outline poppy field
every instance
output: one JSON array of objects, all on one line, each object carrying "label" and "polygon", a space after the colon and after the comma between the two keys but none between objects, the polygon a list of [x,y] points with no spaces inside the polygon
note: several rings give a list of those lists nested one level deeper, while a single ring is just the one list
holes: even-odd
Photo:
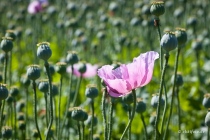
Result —
[{"label": "poppy field", "polygon": [[0,140],[31,140],[35,139],[44,140],[112,140],[206,140],[210,139],[210,28],[208,24],[210,20],[209,11],[209,1],[205,0],[196,1],[178,0],[155,1],[145,0],[126,0],[108,1],[98,0],[13,0],[9,1],[1,0],[0,5],[0,113]]}]

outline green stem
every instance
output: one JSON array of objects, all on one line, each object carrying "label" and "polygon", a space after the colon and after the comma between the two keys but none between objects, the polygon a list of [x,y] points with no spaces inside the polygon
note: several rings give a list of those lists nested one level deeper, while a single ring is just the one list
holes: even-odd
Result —
[{"label": "green stem", "polygon": [[80,124],[78,120],[77,122],[78,132],[79,136],[79,140],[81,140],[81,135],[80,128]]},{"label": "green stem", "polygon": [[111,140],[112,131],[113,117],[112,118],[113,114],[113,110],[114,104],[113,100],[115,100],[111,98],[110,106],[109,115],[108,129],[108,140]]},{"label": "green stem", "polygon": [[53,97],[52,92],[52,81],[50,73],[50,71],[49,64],[46,60],[44,65],[45,65],[46,72],[49,80],[49,89],[50,103],[50,120],[47,130],[46,140],[50,139],[49,138],[49,134],[53,123],[53,101],[52,97],[53,99],[52,95]]},{"label": "green stem", "polygon": [[[161,39],[161,35],[160,26],[160,22],[159,24],[160,21],[158,17],[155,18],[157,19],[155,19],[157,23],[157,27],[156,25],[157,29],[157,30],[159,41],[160,43]],[[163,64],[163,50],[161,46],[160,47],[160,70],[162,70]]]},{"label": "green stem", "polygon": [[[128,105],[128,115],[129,121],[131,118],[131,107],[132,106]],[[131,125],[128,130],[128,140],[131,140]]]},{"label": "green stem", "polygon": [[168,131],[168,129],[170,121],[171,115],[172,115],[173,105],[175,93],[176,81],[177,77],[176,79],[177,75],[178,63],[179,55],[181,50],[179,47],[177,50],[175,61],[174,74],[174,78],[172,90],[172,95],[170,107],[169,113],[169,117],[166,125],[166,129],[164,135],[164,140],[166,138]]},{"label": "green stem", "polygon": [[[3,76],[4,80],[3,78],[4,84],[6,84],[7,78],[7,72],[8,58],[8,53],[5,53],[4,67],[4,78]],[[0,130],[2,130],[3,123],[4,119],[3,121],[3,116],[5,104],[5,100],[3,100],[2,103],[1,108],[0,106],[1,112],[0,125]]]},{"label": "green stem", "polygon": [[210,128],[208,126],[207,128],[207,140],[209,140],[210,136]]},{"label": "green stem", "polygon": [[14,135],[16,139],[17,137],[17,127],[16,129],[17,120],[16,107],[16,98],[14,96],[14,102],[13,106],[14,110]]},{"label": "green stem", "polygon": [[[26,91],[25,95],[26,93],[26,109],[25,114],[26,118],[26,122],[28,122],[29,118],[28,120],[28,113],[29,115],[28,110],[29,106],[28,108],[29,101],[28,94],[29,96],[28,88],[25,89]],[[26,123],[26,138],[29,134],[29,123]]]},{"label": "green stem", "polygon": [[144,122],[144,117],[142,113],[140,113],[140,115],[143,125],[145,133],[145,140],[149,139],[148,138],[147,130],[145,120]]},{"label": "green stem", "polygon": [[158,105],[157,110],[157,115],[155,123],[155,140],[158,140],[160,136],[158,129],[158,125],[160,116],[160,106],[162,105],[160,105],[162,97],[162,94],[164,82],[164,78],[167,66],[168,65],[169,55],[167,52],[165,55],[165,63],[162,71],[160,84],[159,97]]},{"label": "green stem", "polygon": [[[67,114],[70,104],[71,98],[71,92],[72,84],[72,80],[73,74],[72,73],[74,69],[72,64],[71,66],[71,71],[72,71],[70,75],[69,88],[69,95],[67,101],[65,112],[65,115]],[[61,135],[62,137],[63,130],[67,117],[65,116],[64,118],[62,124]]]},{"label": "green stem", "polygon": [[94,116],[94,99],[92,99],[91,104],[92,113],[91,124],[91,140],[93,140],[93,130]]},{"label": "green stem", "polygon": [[107,121],[106,114],[106,110],[105,105],[106,107],[105,103],[106,99],[105,99],[107,92],[107,91],[105,88],[103,93],[102,100],[102,114],[103,118],[104,132],[104,140],[107,140]]},{"label": "green stem", "polygon": [[61,119],[60,121],[61,117],[61,99],[62,85],[63,77],[61,74],[60,80],[60,84],[59,95],[58,108],[58,126],[57,124],[58,128],[57,134],[58,138],[60,138],[60,134],[61,130],[60,131],[61,128],[60,127],[61,121],[60,123]]},{"label": "green stem", "polygon": [[[168,99],[166,90],[165,81],[163,84],[164,88],[163,86],[164,90],[165,100],[165,102],[163,114],[161,125],[161,135],[163,133],[163,130],[165,122],[166,114],[168,107]],[[161,136],[161,137],[162,137],[163,136]]]},{"label": "green stem", "polygon": [[82,139],[85,140],[85,125],[83,121],[82,124]]},{"label": "green stem", "polygon": [[[181,113],[180,106],[179,93],[179,87],[177,87],[177,103],[178,117],[178,130],[181,130]],[[181,140],[181,133],[179,133],[179,140]]]},{"label": "green stem", "polygon": [[132,111],[131,118],[128,123],[120,139],[120,140],[124,140],[123,139],[127,131],[132,123],[135,113],[136,105],[136,94],[135,89],[132,90],[133,98],[133,106]]},{"label": "green stem", "polygon": [[82,75],[81,75],[78,81],[75,93],[73,101],[73,108],[76,104],[77,96],[78,96],[79,90],[81,83],[82,79]]},{"label": "green stem", "polygon": [[48,116],[49,118],[48,113],[48,106],[47,95],[48,97],[47,93],[44,93],[45,102],[45,106],[46,116],[46,124],[48,127],[49,123]]},{"label": "green stem", "polygon": [[41,135],[38,124],[37,117],[37,101],[36,88],[36,83],[34,79],[32,82],[33,86],[34,96],[34,116],[36,128],[39,136],[40,140],[42,140]]}]

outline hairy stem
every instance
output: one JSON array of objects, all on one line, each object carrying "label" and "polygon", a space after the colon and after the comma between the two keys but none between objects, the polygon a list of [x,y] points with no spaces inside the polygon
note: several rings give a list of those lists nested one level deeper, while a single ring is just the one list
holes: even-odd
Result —
[{"label": "hairy stem", "polygon": [[39,136],[40,140],[42,140],[41,135],[38,124],[37,117],[37,101],[36,88],[36,82],[33,80],[32,82],[34,94],[34,116],[36,128]]},{"label": "hairy stem", "polygon": [[169,53],[165,54],[165,63],[162,71],[160,84],[159,97],[158,105],[157,110],[157,116],[155,122],[155,140],[158,140],[160,136],[158,128],[158,126],[160,115],[160,106],[162,105],[160,105],[162,97],[162,93],[163,89],[164,81],[165,74],[168,63],[169,58],[169,54],[167,54]]},{"label": "hairy stem", "polygon": [[131,125],[135,114],[136,104],[136,94],[135,89],[132,90],[133,98],[133,105],[131,117],[122,135],[120,139],[120,140],[124,140],[123,139],[127,131]]},{"label": "hairy stem", "polygon": [[103,93],[102,100],[102,114],[103,118],[104,132],[104,140],[107,140],[107,123],[106,112],[105,103],[106,99],[105,99],[107,91],[106,88]]}]

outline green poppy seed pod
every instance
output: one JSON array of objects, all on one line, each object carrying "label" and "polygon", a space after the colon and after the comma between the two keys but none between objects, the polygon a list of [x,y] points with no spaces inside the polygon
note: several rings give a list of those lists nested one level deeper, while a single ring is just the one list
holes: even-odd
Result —
[{"label": "green poppy seed pod", "polygon": [[39,78],[41,74],[40,71],[40,67],[37,65],[30,65],[27,70],[27,76],[30,80],[34,80],[34,81]]},{"label": "green poppy seed pod", "polygon": [[100,135],[96,134],[93,135],[93,140],[100,140]]},{"label": "green poppy seed pod", "polygon": [[0,101],[3,100],[5,100],[8,96],[8,92],[9,94],[7,87],[6,89],[6,85],[4,84],[0,84]]},{"label": "green poppy seed pod", "polygon": [[204,95],[204,100],[203,98],[202,105],[206,108],[210,108],[210,94],[208,93]]},{"label": "green poppy seed pod", "polygon": [[158,17],[164,14],[165,12],[164,2],[163,1],[159,1],[157,2],[153,2],[150,8],[150,10],[151,14],[156,15],[154,16]]},{"label": "green poppy seed pod", "polygon": [[3,82],[3,77],[1,73],[0,74],[0,83]]},{"label": "green poppy seed pod", "polygon": [[[151,106],[156,109],[158,105],[159,99],[159,95],[155,94],[153,94],[153,96],[151,100]],[[160,104],[162,106],[163,106],[165,102],[163,98],[162,97]]]},{"label": "green poppy seed pod", "polygon": [[82,74],[86,72],[87,68],[85,63],[84,62],[80,62],[78,65],[78,71]]},{"label": "green poppy seed pod", "polygon": [[199,40],[194,40],[192,43],[191,48],[196,51],[201,51],[202,49],[202,42]]},{"label": "green poppy seed pod", "polygon": [[196,17],[189,17],[187,20],[187,25],[191,26],[195,26],[197,24],[197,20]]},{"label": "green poppy seed pod", "polygon": [[149,119],[149,123],[153,126],[155,125],[156,117],[157,116],[156,113],[153,112]]},{"label": "green poppy seed pod", "polygon": [[37,44],[38,47],[37,52],[37,56],[41,59],[45,61],[46,61],[51,57],[52,53],[50,46],[50,43],[46,42],[44,42]]},{"label": "green poppy seed pod", "polygon": [[14,30],[7,30],[5,36],[6,37],[11,37],[13,41],[14,40],[16,39],[16,35]]},{"label": "green poppy seed pod", "polygon": [[146,111],[146,103],[144,102],[143,101],[140,97],[138,100],[137,98],[136,111],[138,113],[142,113]]},{"label": "green poppy seed pod", "polygon": [[86,112],[85,112],[80,108],[78,107],[74,107],[71,114],[72,119],[76,120],[77,121],[84,121],[84,120],[86,116]]},{"label": "green poppy seed pod", "polygon": [[12,136],[12,128],[8,126],[4,126],[2,129],[2,137],[6,139],[10,139]]},{"label": "green poppy seed pod", "polygon": [[56,84],[52,84],[52,95],[53,97],[57,95],[58,95],[59,91],[59,89],[57,85]]},{"label": "green poppy seed pod", "polygon": [[32,132],[32,137],[37,139],[38,137],[39,139],[39,134],[37,130],[35,128]]},{"label": "green poppy seed pod", "polygon": [[38,88],[41,92],[46,93],[49,91],[49,80],[48,79],[44,79],[40,81],[38,85]]},{"label": "green poppy seed pod", "polygon": [[128,94],[124,96],[123,95],[122,100],[123,102],[129,105],[132,103],[133,103],[133,94]]},{"label": "green poppy seed pod", "polygon": [[170,32],[167,31],[163,36],[161,39],[160,44],[161,47],[167,52],[169,52],[173,50],[177,47],[178,42],[176,37],[175,34],[175,33],[168,31]]},{"label": "green poppy seed pod", "polygon": [[175,35],[177,39],[178,43],[178,47],[179,47],[187,42],[187,34],[185,30],[185,29],[180,28],[176,28]]},{"label": "green poppy seed pod", "polygon": [[73,65],[79,62],[79,59],[77,53],[74,51],[69,51],[66,58],[66,62],[71,65]]},{"label": "green poppy seed pod", "polygon": [[99,31],[97,34],[97,38],[99,38],[101,40],[105,39],[106,35],[103,31]]},{"label": "green poppy seed pod", "polygon": [[19,90],[18,87],[14,86],[10,88],[9,93],[11,96],[15,97],[19,94]]},{"label": "green poppy seed pod", "polygon": [[16,35],[14,30],[7,30],[5,36],[5,37],[9,37],[13,39],[14,41],[16,39]]},{"label": "green poppy seed pod", "polygon": [[117,3],[115,2],[111,2],[109,5],[109,10],[115,12],[119,9],[117,8],[119,8]]},{"label": "green poppy seed pod", "polygon": [[[177,73],[175,85],[179,87],[180,86],[182,86],[184,82],[183,79],[182,74],[181,73]],[[171,82],[173,85],[174,79],[174,74],[171,78]]]},{"label": "green poppy seed pod", "polygon": [[[85,121],[85,125],[90,126],[92,121],[92,117],[93,116],[89,115],[87,120]],[[96,116],[94,116],[93,121],[93,126],[96,126],[98,122],[98,120]]]},{"label": "green poppy seed pod", "polygon": [[25,114],[23,112],[19,112],[17,116],[17,120],[20,121],[24,121],[25,119]]},{"label": "green poppy seed pod", "polygon": [[29,78],[28,77],[24,75],[25,76],[22,76],[20,81],[21,81],[22,84],[26,87],[28,87],[29,86],[31,82]]},{"label": "green poppy seed pod", "polygon": [[60,62],[56,63],[56,68],[55,69],[60,75],[64,75],[66,72],[66,68],[67,64],[64,62]]},{"label": "green poppy seed pod", "polygon": [[209,127],[210,127],[210,112],[208,111],[207,115],[206,113],[205,121],[205,125]]},{"label": "green poppy seed pod", "polygon": [[10,52],[12,50],[13,46],[12,38],[10,37],[2,37],[2,40],[0,46],[2,50],[6,53]]},{"label": "green poppy seed pod", "polygon": [[11,104],[14,100],[14,98],[10,95],[6,98],[6,102],[9,104]]},{"label": "green poppy seed pod", "polygon": [[25,121],[18,121],[18,129],[23,131],[24,129],[25,131],[26,127]]},{"label": "green poppy seed pod", "polygon": [[98,95],[98,90],[96,86],[94,85],[88,85],[85,91],[86,98],[87,97],[93,99],[97,97]]}]

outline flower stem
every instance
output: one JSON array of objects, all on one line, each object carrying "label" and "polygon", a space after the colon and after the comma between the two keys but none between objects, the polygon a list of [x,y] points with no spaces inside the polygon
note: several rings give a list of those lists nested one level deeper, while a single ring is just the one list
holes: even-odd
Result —
[{"label": "flower stem", "polygon": [[78,129],[79,140],[81,140],[81,134],[80,129],[80,125],[79,121],[77,121],[77,125]]},{"label": "flower stem", "polygon": [[53,123],[53,106],[52,91],[52,81],[50,73],[50,71],[49,64],[46,60],[44,65],[45,65],[46,72],[49,80],[49,89],[50,103],[50,120],[47,130],[46,140],[50,139],[49,138],[49,134]]},{"label": "flower stem", "polygon": [[83,121],[82,124],[82,139],[85,140],[85,125]]},{"label": "flower stem", "polygon": [[166,89],[165,82],[162,84],[164,84],[163,87],[164,85],[163,89],[164,88],[165,102],[163,114],[161,125],[161,134],[162,134],[165,122],[166,113],[168,108],[168,99]]},{"label": "flower stem", "polygon": [[36,83],[34,79],[32,82],[34,94],[34,116],[36,128],[39,136],[40,140],[42,140],[39,128],[37,118],[37,101],[36,88]]},{"label": "flower stem", "polygon": [[[177,95],[177,103],[178,117],[178,130],[181,130],[181,113],[180,106],[179,93],[179,87],[177,87],[177,93],[176,91]],[[179,133],[179,140],[181,140],[181,133]]]},{"label": "flower stem", "polygon": [[135,113],[136,105],[136,94],[135,89],[132,90],[133,98],[133,105],[131,117],[122,135],[120,139],[120,140],[124,140],[123,139],[125,135],[125,134],[129,128],[132,123]]},{"label": "flower stem", "polygon": [[145,133],[145,140],[149,139],[148,138],[147,130],[146,125],[144,119],[144,117],[142,113],[140,113],[140,115],[143,125]]},{"label": "flower stem", "polygon": [[179,55],[181,50],[179,47],[177,50],[175,61],[174,76],[174,78],[172,90],[172,95],[170,107],[169,113],[169,117],[166,125],[166,129],[164,135],[164,140],[166,138],[168,130],[168,125],[169,127],[170,120],[172,113],[173,108],[173,104],[175,93],[176,81],[177,77],[176,79],[177,75],[178,63]]},{"label": "flower stem", "polygon": [[60,85],[59,94],[58,107],[58,123],[57,127],[58,125],[57,137],[60,138],[60,134],[61,130],[60,131],[61,128],[60,127],[61,121],[60,123],[61,119],[60,121],[61,117],[61,114],[60,116],[61,112],[61,99],[62,85],[63,77],[61,74],[60,81]]},{"label": "flower stem", "polygon": [[157,115],[155,123],[155,140],[158,140],[160,136],[158,129],[158,124],[160,116],[160,105],[162,97],[162,94],[164,82],[164,78],[167,66],[168,65],[169,55],[167,52],[165,55],[165,63],[162,71],[160,84],[159,97],[158,105],[157,110]]},{"label": "flower stem", "polygon": [[89,139],[93,140],[93,130],[94,116],[94,99],[92,99],[91,104],[92,113],[91,124],[91,138]]},{"label": "flower stem", "polygon": [[113,99],[111,98],[110,106],[109,115],[108,129],[108,140],[111,140],[112,131],[113,117],[112,118],[113,114],[113,110],[114,106]]},{"label": "flower stem", "polygon": [[14,111],[14,137],[17,138],[17,126],[16,128],[17,119],[16,106],[16,98],[14,96],[14,101],[13,105]]},{"label": "flower stem", "polygon": [[103,93],[102,100],[102,114],[103,118],[104,132],[104,140],[107,140],[107,123],[106,112],[105,103],[105,99],[107,91],[105,88]]},{"label": "flower stem", "polygon": [[210,136],[210,128],[208,126],[207,128],[207,140],[209,140]]},{"label": "flower stem", "polygon": [[[128,115],[129,121],[131,118],[131,107],[132,106],[128,105]],[[131,140],[131,126],[130,124],[128,131],[128,140]]]},{"label": "flower stem", "polygon": [[[4,80],[3,78],[4,84],[6,84],[7,78],[7,72],[8,58],[8,53],[5,53],[4,67],[4,78],[3,76]],[[5,104],[5,100],[3,100],[2,103],[1,108],[0,106],[1,112],[0,125],[0,130],[2,130],[3,123],[4,119],[3,121],[3,116]]]},{"label": "flower stem", "polygon": [[78,81],[75,93],[73,101],[73,108],[76,104],[77,96],[78,96],[79,90],[81,83],[82,79],[82,75],[81,75]]},{"label": "flower stem", "polygon": [[[159,17],[155,17],[157,18],[154,20],[156,23],[156,25],[155,25],[157,28],[157,30],[159,42],[161,41],[161,35],[160,26],[160,22]],[[163,64],[163,50],[161,46],[160,47],[160,70],[162,70]]]},{"label": "flower stem", "polygon": [[[67,101],[65,113],[66,116],[67,113],[70,105],[71,97],[71,92],[72,84],[72,80],[73,74],[72,73],[74,69],[72,64],[71,66],[71,71],[72,71],[70,75],[69,88],[69,95]],[[63,120],[61,132],[61,136],[62,136],[63,130],[67,117],[65,116]]]},{"label": "flower stem", "polygon": [[46,125],[48,126],[49,125],[48,114],[48,106],[47,97],[47,93],[44,93],[45,102],[45,106],[46,116]]}]

